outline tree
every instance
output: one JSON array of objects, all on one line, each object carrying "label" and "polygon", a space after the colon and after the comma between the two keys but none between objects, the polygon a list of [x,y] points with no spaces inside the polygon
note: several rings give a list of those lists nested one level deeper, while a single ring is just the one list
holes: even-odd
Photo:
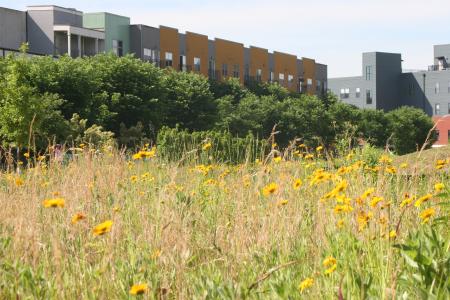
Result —
[{"label": "tree", "polygon": [[434,127],[432,119],[421,110],[416,108],[404,106],[389,112],[386,115],[388,122],[388,132],[392,134],[391,143],[396,153],[401,155],[416,151],[422,147],[426,140],[428,133]]},{"label": "tree", "polygon": [[365,139],[371,144],[377,147],[384,147],[389,136],[388,127],[388,120],[385,113],[381,110],[367,109],[362,109],[361,112],[361,118],[358,124],[358,131],[364,139]]}]

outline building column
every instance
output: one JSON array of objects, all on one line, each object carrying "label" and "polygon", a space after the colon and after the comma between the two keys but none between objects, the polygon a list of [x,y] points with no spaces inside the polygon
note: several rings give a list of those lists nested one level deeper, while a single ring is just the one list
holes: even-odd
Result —
[{"label": "building column", "polygon": [[82,52],[81,47],[81,35],[78,35],[78,42],[77,40],[78,46],[78,57],[81,57]]},{"label": "building column", "polygon": [[95,54],[96,56],[99,52],[99,40],[97,37],[95,40]]},{"label": "building column", "polygon": [[67,52],[68,50],[68,55],[71,56],[71,34],[69,30],[67,33],[68,42],[68,46],[67,50],[68,48]]}]

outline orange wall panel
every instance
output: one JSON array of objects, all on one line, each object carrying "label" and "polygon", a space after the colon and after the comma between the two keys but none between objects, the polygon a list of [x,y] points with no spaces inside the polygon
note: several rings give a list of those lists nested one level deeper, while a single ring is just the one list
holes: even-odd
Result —
[{"label": "orange wall panel", "polygon": [[204,75],[204,76],[208,76],[208,63],[209,59],[208,54],[208,38],[207,36],[190,32],[186,32],[186,53],[187,65],[191,66],[194,71],[194,57],[200,58],[200,73]]},{"label": "orange wall panel", "polygon": [[165,53],[170,51],[173,55],[173,63],[172,68],[179,71],[179,62],[180,58],[179,49],[179,35],[177,29],[163,26],[160,26],[160,55],[161,63],[165,66]]},{"label": "orange wall panel", "polygon": [[222,76],[222,68],[223,64],[227,64],[228,68],[228,78],[233,76],[234,65],[239,65],[239,77],[241,84],[244,84],[244,48],[243,44],[238,43],[230,41],[219,39],[215,39],[215,50],[216,70],[219,71],[221,79],[225,79]]},{"label": "orange wall panel", "polygon": [[264,82],[268,81],[269,77],[269,57],[268,50],[266,49],[255,47],[251,46],[253,47],[250,47],[250,67],[249,65],[250,76],[256,78],[258,68],[259,69],[263,70],[262,71],[261,81]]},{"label": "orange wall panel", "polygon": [[[298,78],[297,61],[297,57],[294,55],[277,52],[274,52],[274,76],[277,81],[280,73],[284,74],[284,82],[279,81],[280,85],[285,87],[292,91],[296,91],[297,89]],[[288,79],[289,74],[293,76],[293,82],[289,84]]]},{"label": "orange wall panel", "polygon": [[307,83],[308,78],[312,80],[312,84],[307,91],[307,93],[311,95],[315,94],[316,88],[316,64],[314,59],[304,58],[303,59],[302,57],[304,74],[303,75],[305,87]]}]

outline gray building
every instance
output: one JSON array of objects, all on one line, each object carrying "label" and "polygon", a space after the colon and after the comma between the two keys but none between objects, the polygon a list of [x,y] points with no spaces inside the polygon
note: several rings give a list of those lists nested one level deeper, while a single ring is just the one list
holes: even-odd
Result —
[{"label": "gray building", "polygon": [[[24,12],[0,7],[0,58],[6,55],[12,51],[19,49],[20,46],[27,41],[26,30],[26,13]],[[10,30],[13,28],[15,30]]]},{"label": "gray building", "polygon": [[436,45],[434,49],[433,65],[429,66],[427,70],[410,72],[402,72],[402,60],[400,54],[373,52],[363,54],[362,67],[362,76],[338,78],[330,78],[328,82],[328,88],[344,102],[363,108],[373,108],[388,111],[403,106],[413,106],[422,109],[431,116],[439,116],[450,114],[450,70],[449,65],[450,45]]}]

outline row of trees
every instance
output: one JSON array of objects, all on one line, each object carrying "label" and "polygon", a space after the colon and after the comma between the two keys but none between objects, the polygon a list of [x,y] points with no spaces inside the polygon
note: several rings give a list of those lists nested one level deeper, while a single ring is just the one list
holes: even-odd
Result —
[{"label": "row of trees", "polygon": [[92,57],[75,59],[64,57],[57,60],[50,57],[39,57],[31,58],[10,56],[0,60],[0,136],[4,144],[28,147],[31,132],[37,147],[45,147],[49,139],[59,142],[81,141],[94,136],[114,136],[119,144],[133,147],[145,140],[155,140],[159,129],[163,127],[178,127],[192,131],[202,131],[207,130],[226,131],[234,135],[245,136],[250,132],[259,137],[268,137],[275,123],[279,132],[276,139],[280,145],[285,145],[294,138],[301,138],[308,145],[320,144],[331,145],[341,136],[350,132],[355,136],[363,138],[382,148],[389,141],[398,153],[403,154],[414,150],[424,142],[427,134],[433,125],[431,119],[419,110],[405,107],[388,113],[375,110],[361,110],[338,101],[330,94],[320,99],[315,96],[293,94],[277,84],[253,84],[246,88],[240,86],[239,82],[231,79],[224,82],[211,82],[206,78],[197,74],[164,70],[129,56],[120,58],[110,54]]}]

